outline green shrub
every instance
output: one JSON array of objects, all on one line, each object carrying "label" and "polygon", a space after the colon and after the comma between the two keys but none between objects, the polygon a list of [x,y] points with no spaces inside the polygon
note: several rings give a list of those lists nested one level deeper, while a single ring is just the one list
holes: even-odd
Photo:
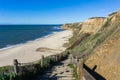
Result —
[{"label": "green shrub", "polygon": [[44,59],[44,67],[46,67],[46,68],[51,66],[50,62],[51,64],[51,59],[47,57]]},{"label": "green shrub", "polygon": [[20,80],[20,78],[18,78],[18,76],[16,74],[12,73],[0,73],[0,80]]},{"label": "green shrub", "polygon": [[109,26],[111,19],[112,21],[113,16],[110,18],[108,18],[104,25],[102,27],[103,29],[107,27],[108,27],[108,24]]},{"label": "green shrub", "polygon": [[0,67],[0,72],[9,72],[13,71],[13,66],[2,66],[4,67]]},{"label": "green shrub", "polygon": [[77,68],[74,67],[74,64],[69,64],[69,67],[73,69],[73,76],[74,76],[76,80],[78,80]]}]

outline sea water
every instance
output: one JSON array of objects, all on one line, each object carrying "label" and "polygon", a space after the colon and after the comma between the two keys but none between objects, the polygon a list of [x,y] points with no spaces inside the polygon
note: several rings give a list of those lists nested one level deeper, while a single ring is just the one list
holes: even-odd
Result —
[{"label": "sea water", "polygon": [[37,40],[41,38],[43,38],[50,35],[55,33],[58,32],[62,31],[61,26],[62,25],[0,25],[0,50],[6,49],[16,46],[24,44],[31,41]]}]

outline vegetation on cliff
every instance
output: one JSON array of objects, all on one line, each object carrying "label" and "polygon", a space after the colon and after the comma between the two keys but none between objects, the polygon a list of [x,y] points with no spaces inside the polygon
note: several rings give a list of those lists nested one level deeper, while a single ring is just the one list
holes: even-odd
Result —
[{"label": "vegetation on cliff", "polygon": [[[83,57],[81,56],[86,55],[88,56],[83,59],[85,60],[87,65],[92,69],[95,66],[93,65],[99,64],[97,65],[98,67],[97,72],[99,73],[107,79],[111,80],[116,79],[116,80],[120,78],[119,76],[120,74],[119,72],[120,70],[115,70],[118,68],[113,68],[112,72],[106,72],[108,71],[106,70],[110,69],[109,71],[111,71],[111,67],[114,67],[114,65],[118,65],[116,66],[119,67],[118,60],[116,63],[118,64],[116,64],[112,61],[111,60],[111,64],[113,64],[106,67],[104,66],[108,64],[107,63],[105,64],[99,63],[99,61],[105,61],[107,57],[108,61],[112,59],[108,59],[107,55],[106,58],[101,58],[104,60],[100,60],[102,59],[100,58],[105,56],[104,54],[106,53],[102,53],[101,57],[97,56],[100,54],[97,54],[97,55],[93,57],[94,54],[98,52],[102,52],[100,51],[96,51],[101,48],[99,47],[102,46],[106,43],[104,42],[106,42],[112,39],[112,38],[116,38],[114,36],[118,35],[119,36],[120,36],[118,32],[120,32],[120,11],[116,12],[115,12],[109,15],[108,17],[102,19],[105,19],[102,21],[95,21],[97,20],[101,20],[100,19],[96,19],[96,20],[94,19],[96,18],[89,19],[88,22],[87,20],[85,25],[81,24],[83,26],[80,26],[81,29],[75,29],[74,32],[73,37],[68,41],[70,41],[68,45],[70,47],[67,50],[71,51],[69,52],[76,56],[77,55],[79,57]],[[114,72],[115,72],[117,76],[115,77],[117,78],[113,78],[113,76],[109,76],[115,74],[113,73]],[[86,29],[85,28],[87,24],[88,30],[88,31],[83,31]],[[109,57],[117,53],[109,54],[108,55]],[[97,24],[99,29],[98,31],[96,31],[95,30],[96,30]],[[95,29],[94,32],[89,31],[90,30],[92,29]],[[102,18],[100,17],[95,17],[98,18]],[[89,21],[92,20],[93,20],[93,19],[95,20],[93,21]],[[102,69],[98,68],[101,67],[102,67]],[[103,48],[102,48],[103,50],[105,49]],[[73,26],[72,29],[74,28]],[[80,30],[84,30],[82,31]],[[115,56],[114,58],[116,58]]]},{"label": "vegetation on cliff", "polygon": [[65,29],[76,30],[77,29],[78,30],[79,29],[80,31],[81,27],[79,26],[83,26],[81,24],[83,23],[67,23],[69,24],[65,24],[62,26],[62,30],[63,29],[67,30]]}]

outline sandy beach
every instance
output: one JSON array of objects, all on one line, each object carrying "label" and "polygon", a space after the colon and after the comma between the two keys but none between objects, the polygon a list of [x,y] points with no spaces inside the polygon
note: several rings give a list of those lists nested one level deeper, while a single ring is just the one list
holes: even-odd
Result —
[{"label": "sandy beach", "polygon": [[[63,47],[64,42],[65,43],[69,41],[68,40],[72,35],[72,31],[70,31],[66,30],[66,31],[59,32],[49,36],[45,38],[39,39],[41,40],[37,40],[30,42],[29,42],[25,44],[11,48],[10,49],[2,50],[0,52],[0,66],[13,65],[13,59],[18,59],[19,62],[23,63],[32,62],[40,59],[41,57],[41,55],[47,56],[59,53],[65,50],[67,48]],[[39,49],[38,50],[38,51],[35,50]]]}]

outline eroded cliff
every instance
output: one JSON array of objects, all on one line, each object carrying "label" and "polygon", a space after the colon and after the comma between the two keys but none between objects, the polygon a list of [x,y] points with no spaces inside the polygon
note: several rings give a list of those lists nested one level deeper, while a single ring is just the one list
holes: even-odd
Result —
[{"label": "eroded cliff", "polygon": [[100,30],[102,26],[105,22],[105,18],[103,17],[93,17],[95,18],[91,18],[87,20],[84,22],[77,23],[65,24],[61,27],[64,29],[75,30],[79,28],[80,30],[79,34],[80,33],[95,33],[99,30]]},{"label": "eroded cliff", "polygon": [[108,21],[106,26],[105,25],[103,31],[108,33],[107,31],[109,31],[109,33],[108,38],[106,38],[104,42],[101,45],[94,49],[94,50],[91,56],[87,59],[85,64],[89,66],[92,69],[95,65],[97,66],[96,71],[97,72],[102,75],[108,80],[119,80],[120,78],[120,67],[119,69],[120,63],[120,11],[119,11],[113,15],[109,16],[106,21]]},{"label": "eroded cliff", "polygon": [[73,31],[77,29],[79,29],[80,31],[82,23],[80,22],[78,23],[72,23],[64,24],[62,27],[62,29],[67,30],[65,29],[73,30]]},{"label": "eroded cliff", "polygon": [[105,18],[100,17],[96,18],[91,18],[89,19],[84,22],[83,21],[82,28],[80,31],[81,34],[81,32],[86,33],[95,33],[100,30],[105,21]]},{"label": "eroded cliff", "polygon": [[[87,59],[86,57],[84,57],[85,61],[85,63],[89,68],[93,69],[94,66],[96,66],[96,70],[95,71],[102,76],[107,80],[119,80],[120,78],[120,67],[119,69],[120,63],[120,9],[119,11],[111,14],[105,18],[98,17],[96,18],[91,18],[87,20],[80,25],[81,29],[77,32],[78,31],[74,31],[74,35],[73,36],[70,40],[70,43],[68,44],[75,47],[70,47],[69,49],[70,53],[71,53],[75,56],[81,57],[83,55],[87,55]],[[97,80],[99,80],[98,78]],[[86,36],[87,35],[89,36]]]}]

